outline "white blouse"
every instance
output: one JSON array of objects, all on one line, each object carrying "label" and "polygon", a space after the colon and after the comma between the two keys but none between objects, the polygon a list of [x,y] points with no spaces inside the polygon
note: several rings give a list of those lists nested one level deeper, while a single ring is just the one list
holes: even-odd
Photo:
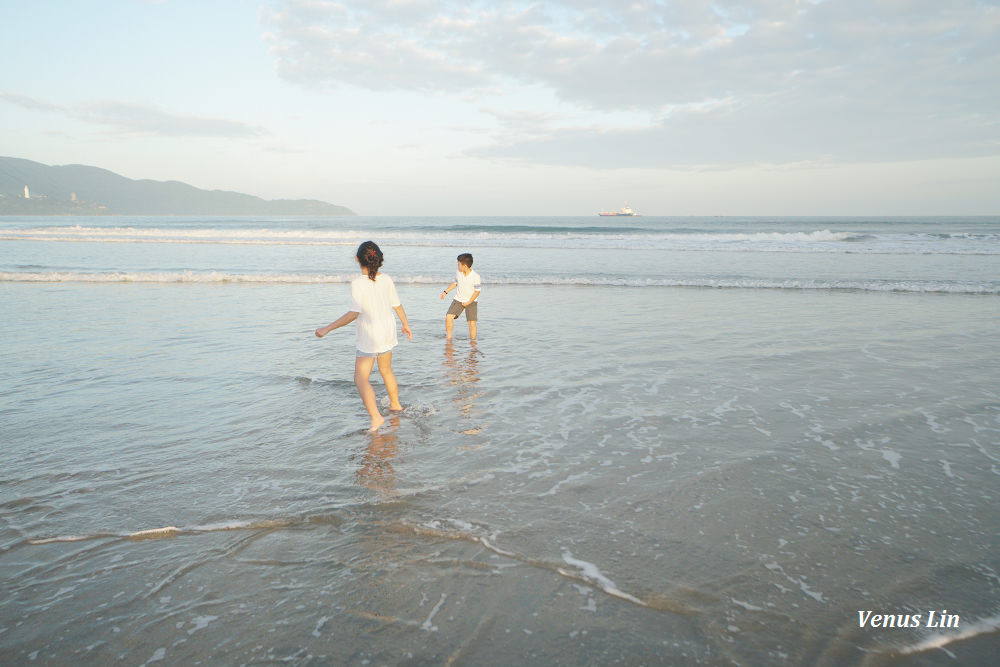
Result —
[{"label": "white blouse", "polygon": [[377,273],[375,282],[362,274],[351,281],[351,300],[350,311],[359,313],[356,323],[357,331],[357,349],[362,352],[378,354],[392,349],[397,343],[396,322],[393,308],[401,305],[394,283],[389,276]]}]

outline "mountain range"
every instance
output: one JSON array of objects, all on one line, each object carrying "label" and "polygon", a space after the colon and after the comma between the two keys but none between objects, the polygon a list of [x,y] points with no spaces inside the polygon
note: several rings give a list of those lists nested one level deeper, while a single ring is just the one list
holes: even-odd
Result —
[{"label": "mountain range", "polygon": [[[94,215],[356,215],[348,208],[316,200],[265,200],[255,196],[229,191],[205,190],[177,181],[134,180],[98,167],[79,165],[51,166],[20,158],[0,157],[0,215],[57,215],[61,214]],[[30,197],[25,198],[25,186]]]}]

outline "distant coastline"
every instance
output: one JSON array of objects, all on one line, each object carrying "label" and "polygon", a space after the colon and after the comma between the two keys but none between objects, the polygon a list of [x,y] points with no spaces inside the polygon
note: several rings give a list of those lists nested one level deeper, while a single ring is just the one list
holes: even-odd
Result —
[{"label": "distant coastline", "polygon": [[0,215],[281,215],[285,216],[312,215],[355,216],[355,212],[346,207],[317,200],[267,200],[254,196],[230,191],[204,190],[176,181],[133,180],[101,168],[82,165],[51,166],[19,158],[0,157]]}]

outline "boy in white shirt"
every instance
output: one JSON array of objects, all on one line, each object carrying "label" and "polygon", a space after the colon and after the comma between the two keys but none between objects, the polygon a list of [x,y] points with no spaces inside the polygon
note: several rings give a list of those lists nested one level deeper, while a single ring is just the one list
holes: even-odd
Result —
[{"label": "boy in white shirt", "polygon": [[452,290],[457,288],[453,301],[446,315],[446,336],[449,341],[452,339],[453,325],[455,319],[464,311],[468,322],[471,341],[477,338],[477,301],[482,289],[482,283],[479,274],[472,270],[473,258],[470,253],[464,253],[457,256],[457,269],[455,279],[441,294],[441,300]]}]

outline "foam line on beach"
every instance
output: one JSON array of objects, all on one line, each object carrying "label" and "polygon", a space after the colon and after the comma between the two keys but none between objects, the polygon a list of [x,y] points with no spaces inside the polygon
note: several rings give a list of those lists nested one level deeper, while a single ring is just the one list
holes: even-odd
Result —
[{"label": "foam line on beach", "polygon": [[1000,614],[977,621],[956,633],[937,633],[911,646],[900,649],[895,649],[894,652],[904,655],[910,655],[938,649],[942,649],[946,646],[955,642],[966,640],[983,635],[1000,632]]},{"label": "foam line on beach", "polygon": [[[602,278],[570,276],[560,278],[548,276],[491,277],[491,285],[657,288],[683,287],[688,288],[847,291],[1000,295],[1000,281],[969,282],[852,280],[766,279],[745,278],[729,279],[696,278],[690,279],[630,279],[614,277]],[[51,271],[47,272],[0,272],[0,282],[27,283],[168,284],[347,284],[356,276],[345,274],[341,275],[284,273],[280,274],[235,273],[215,271],[151,272],[88,272]],[[418,275],[393,276],[397,284],[438,285],[441,277]]]},{"label": "foam line on beach", "polygon": [[26,541],[28,545],[36,546],[57,543],[65,543],[104,539],[119,539],[137,541],[153,539],[170,538],[186,535],[244,530],[269,530],[286,528],[309,523],[340,523],[336,520],[331,520],[330,515],[311,515],[300,519],[294,518],[234,521],[192,526],[188,527],[166,526],[123,533],[101,532],[85,535],[71,535],[42,538],[31,538]]},{"label": "foam line on beach", "polygon": [[89,535],[75,535],[59,536],[48,538],[31,538],[27,540],[27,544],[32,545],[43,545],[57,543],[68,543],[122,537],[121,535],[110,533],[97,533]]},{"label": "foam line on beach", "polygon": [[495,546],[495,536],[476,535],[477,528],[468,523],[455,520],[445,520],[444,524],[450,524],[458,529],[454,530],[447,527],[440,521],[436,520],[417,525],[404,523],[399,526],[416,534],[444,539],[466,541],[480,544],[495,554],[512,559],[529,566],[545,570],[598,589],[609,595],[642,607],[686,615],[698,615],[697,611],[667,595],[658,594],[646,600],[622,591],[615,583],[601,573],[598,567],[592,563],[575,558],[566,550],[563,554],[563,562],[576,569],[568,569],[558,564],[525,555]]},{"label": "foam line on beach", "polygon": [[[482,528],[454,518],[442,521],[432,521],[417,525],[405,523],[395,525],[408,532],[437,538],[466,541],[480,545],[498,555],[535,567],[549,571],[596,588],[612,596],[639,606],[693,616],[698,613],[686,605],[665,595],[657,594],[648,601],[623,591],[594,564],[574,557],[569,551],[563,551],[563,562],[574,569],[569,569],[561,565],[530,557],[496,546],[495,535],[487,536]],[[173,538],[186,535],[245,530],[271,530],[318,522],[331,523],[329,514],[292,518],[231,521],[183,527],[170,525],[122,533],[99,532],[87,535],[72,535],[27,539],[27,545],[41,545],[103,539],[139,541]]]},{"label": "foam line on beach", "polygon": [[155,539],[167,537],[173,537],[180,534],[181,530],[174,526],[167,526],[165,527],[142,530],[131,533],[127,535],[128,539],[135,540]]},{"label": "foam line on beach", "polygon": [[447,597],[447,593],[441,593],[440,597],[438,601],[430,612],[428,616],[421,625],[422,630],[430,632],[436,632],[439,628],[432,623],[434,618],[444,603]]},{"label": "foam line on beach", "polygon": [[[595,564],[572,557],[572,554],[568,551],[564,550],[563,555],[563,559],[567,564],[579,569],[585,579],[591,582],[610,595],[632,602],[641,606],[648,606],[647,603],[618,589],[615,583],[602,574]],[[568,575],[568,573],[559,567],[560,574]]]}]

